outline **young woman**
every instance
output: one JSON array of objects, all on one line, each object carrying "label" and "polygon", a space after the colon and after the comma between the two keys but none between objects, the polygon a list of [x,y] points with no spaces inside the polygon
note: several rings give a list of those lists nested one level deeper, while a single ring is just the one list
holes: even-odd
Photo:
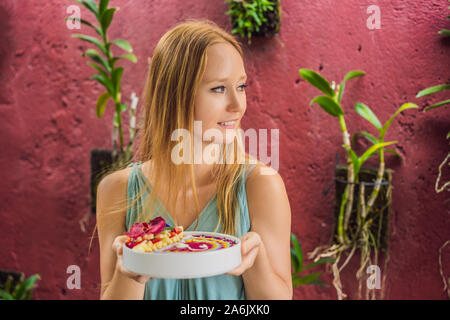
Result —
[{"label": "young woman", "polygon": [[[97,194],[97,221],[100,249],[101,299],[292,299],[290,243],[291,212],[283,180],[277,172],[252,158],[243,151],[240,129],[240,122],[246,110],[246,105],[244,57],[239,43],[228,33],[209,20],[187,20],[165,33],[155,48],[149,68],[143,99],[145,115],[136,159],[141,159],[104,177],[99,184]],[[186,230],[213,231],[231,234],[240,237],[242,244],[242,264],[226,274],[196,279],[155,279],[131,273],[122,266],[122,246],[127,237],[123,235],[135,222],[147,221],[160,215],[171,225],[181,225]],[[190,134],[182,137],[186,147],[180,152],[180,143],[175,134],[179,128]],[[214,161],[192,161],[198,152],[210,155]],[[179,164],[180,154],[183,159],[192,160]],[[200,124],[201,131],[194,129],[194,124]],[[208,138],[206,132],[215,132]]]}]

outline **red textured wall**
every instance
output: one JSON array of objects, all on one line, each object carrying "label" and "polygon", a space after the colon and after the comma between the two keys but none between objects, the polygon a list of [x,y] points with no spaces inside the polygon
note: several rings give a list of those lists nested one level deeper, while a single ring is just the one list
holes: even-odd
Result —
[{"label": "red textured wall", "polygon": [[[90,151],[94,148],[110,148],[112,109],[100,120],[95,117],[95,101],[103,89],[90,78],[92,70],[80,56],[89,46],[70,35],[77,31],[67,29],[65,23],[66,9],[73,1],[2,0],[0,4],[0,230],[0,269],[21,270],[27,275],[40,273],[42,277],[34,297],[38,299],[98,299],[100,281],[98,244],[96,239],[92,250],[88,255],[89,239],[95,223],[95,215],[90,214]],[[336,150],[343,157],[339,124],[316,106],[307,105],[318,92],[299,77],[298,68],[309,68],[320,72],[329,79],[341,80],[347,71],[357,69],[367,71],[364,77],[348,83],[344,100],[348,131],[369,130],[367,123],[353,111],[354,102],[363,101],[371,107],[383,123],[407,100],[423,106],[444,98],[443,94],[420,100],[413,98],[420,89],[449,81],[450,60],[449,43],[436,33],[448,25],[446,0],[397,1],[331,1],[327,0],[307,1],[282,0],[282,22],[279,39],[254,39],[251,46],[244,46],[249,83],[247,113],[243,121],[243,128],[278,128],[280,132],[280,172],[285,182],[292,210],[292,227],[306,253],[329,240],[333,223],[334,188],[326,197],[321,192],[331,181]],[[445,107],[426,113],[408,110],[396,119],[387,134],[387,140],[398,140],[397,150],[406,158],[404,164],[388,155],[386,161],[388,167],[394,170],[390,252],[385,299],[447,299],[438,267],[438,249],[450,236],[448,193],[435,194],[434,188],[438,167],[449,151],[445,136],[449,129],[449,108]],[[185,18],[210,18],[227,30],[231,30],[225,1],[195,0],[145,1],[111,0],[111,5],[120,7],[111,27],[110,37],[129,39],[139,60],[137,64],[127,63],[123,79],[123,92],[128,98],[132,91],[141,94],[148,57],[159,39],[174,23]],[[294,299],[337,299],[335,289],[310,285],[296,289]],[[342,274],[344,289],[351,299],[356,299],[357,285],[354,274],[359,262],[359,253]],[[69,290],[66,286],[68,265],[78,265],[81,269],[81,290]],[[381,11],[381,29],[368,30],[366,7],[377,4]],[[450,270],[448,246],[443,252],[443,268],[448,278]],[[321,279],[331,284],[332,274],[325,274]],[[83,16],[92,20],[91,15],[82,9]],[[318,267],[313,271],[324,271],[324,267]]]}]

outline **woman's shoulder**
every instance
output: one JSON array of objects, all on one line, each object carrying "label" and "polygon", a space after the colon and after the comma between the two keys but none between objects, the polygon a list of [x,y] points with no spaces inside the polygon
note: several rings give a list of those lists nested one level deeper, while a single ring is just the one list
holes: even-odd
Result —
[{"label": "woman's shoulder", "polygon": [[105,175],[101,180],[99,183],[99,186],[110,188],[120,188],[126,186],[128,182],[129,176],[133,168],[134,167],[125,167],[127,168],[120,169]]},{"label": "woman's shoulder", "polygon": [[262,200],[270,196],[282,195],[286,193],[284,182],[280,174],[274,169],[268,166],[260,161],[252,165],[255,166],[248,176],[246,183],[246,190],[248,198],[257,201]]},{"label": "woman's shoulder", "polygon": [[276,170],[258,161],[257,165],[252,171],[249,176],[246,183],[246,192],[250,218],[253,222],[258,220],[259,222],[263,221],[269,225],[273,225],[277,222],[272,221],[275,217],[279,218],[288,219],[290,213],[289,202],[285,185],[281,176]]},{"label": "woman's shoulder", "polygon": [[97,196],[98,200],[102,201],[104,205],[108,206],[114,203],[121,203],[125,198],[126,200],[127,192],[128,182],[132,167],[128,167],[121,169],[117,170],[104,176],[100,181],[97,188]]},{"label": "woman's shoulder", "polygon": [[280,174],[276,170],[260,161],[255,159],[253,165],[252,163],[247,166],[247,170],[252,169],[247,179],[247,184],[255,184],[263,182],[267,182],[271,181],[276,182],[282,182],[282,178]]}]

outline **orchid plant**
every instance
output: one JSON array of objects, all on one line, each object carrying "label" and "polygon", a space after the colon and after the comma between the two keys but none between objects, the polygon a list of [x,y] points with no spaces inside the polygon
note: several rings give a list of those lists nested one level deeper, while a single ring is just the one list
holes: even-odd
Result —
[{"label": "orchid plant", "polygon": [[[80,39],[94,45],[98,50],[91,48],[85,51],[82,56],[87,56],[92,60],[86,63],[98,72],[91,77],[105,87],[106,91],[98,97],[96,105],[96,114],[98,118],[102,117],[105,111],[108,101],[112,100],[115,106],[114,113],[112,139],[113,159],[116,159],[117,149],[117,135],[119,135],[119,161],[126,161],[130,159],[134,138],[136,135],[135,115],[136,111],[137,97],[133,94],[131,98],[132,102],[130,110],[130,140],[125,149],[122,126],[122,118],[121,113],[126,111],[128,107],[122,100],[121,85],[121,79],[124,71],[124,67],[115,65],[121,60],[129,60],[136,64],[137,58],[132,52],[133,50],[130,44],[125,39],[119,39],[109,40],[107,32],[112,22],[115,12],[120,8],[108,8],[109,0],[99,0],[98,4],[93,0],[73,0],[82,5],[92,13],[97,20],[98,26],[84,19],[78,19],[80,23],[94,29],[100,38],[82,34],[73,34],[72,37]],[[113,45],[127,52],[125,55],[114,56],[112,52]],[[77,18],[70,17],[65,20],[71,19],[77,20]]]},{"label": "orchid plant", "polygon": [[[387,146],[396,144],[397,140],[385,142],[385,135],[393,120],[402,112],[407,109],[418,108],[414,103],[404,103],[383,125],[372,110],[365,103],[357,102],[354,107],[356,112],[373,126],[378,134],[378,138],[366,131],[356,132],[352,139],[354,143],[356,136],[363,135],[372,145],[359,156],[354,151],[344,116],[344,111],[341,104],[346,82],[352,79],[363,76],[365,72],[358,70],[348,72],[338,86],[333,80],[332,84],[319,74],[312,70],[306,69],[299,69],[300,76],[323,93],[311,100],[310,105],[317,103],[324,111],[338,120],[343,137],[342,147],[345,149],[347,157],[347,183],[341,199],[337,222],[337,233],[334,244],[319,247],[309,254],[310,258],[318,259],[326,257],[337,257],[332,266],[334,275],[333,283],[337,291],[339,300],[347,296],[342,290],[339,274],[348,262],[357,248],[361,249],[361,265],[356,277],[361,281],[363,273],[370,260],[371,248],[375,248],[375,257],[377,257],[377,251],[380,246],[380,231],[377,236],[371,233],[370,225],[375,222],[377,215],[371,214],[376,200],[378,196],[385,171],[384,152],[390,152],[400,156],[395,150],[384,148]],[[376,179],[373,189],[367,202],[364,195],[365,183],[359,183],[359,174],[364,163],[374,155],[379,155],[379,162]],[[350,217],[353,211],[355,195],[355,184],[360,184],[356,215],[357,226],[355,232],[349,227]],[[352,249],[346,260],[339,268],[338,265],[342,252]],[[378,216],[378,222],[380,226],[382,221]]]}]

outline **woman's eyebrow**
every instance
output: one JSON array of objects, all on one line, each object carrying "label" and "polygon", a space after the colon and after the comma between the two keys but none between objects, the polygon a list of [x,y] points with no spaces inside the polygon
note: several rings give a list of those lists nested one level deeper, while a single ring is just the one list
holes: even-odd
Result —
[{"label": "woman's eyebrow", "polygon": [[[221,78],[219,79],[212,79],[208,81],[206,81],[207,83],[215,81],[224,81],[229,79],[227,78]],[[247,78],[247,74],[243,75],[238,79],[240,80],[246,78]]]}]

